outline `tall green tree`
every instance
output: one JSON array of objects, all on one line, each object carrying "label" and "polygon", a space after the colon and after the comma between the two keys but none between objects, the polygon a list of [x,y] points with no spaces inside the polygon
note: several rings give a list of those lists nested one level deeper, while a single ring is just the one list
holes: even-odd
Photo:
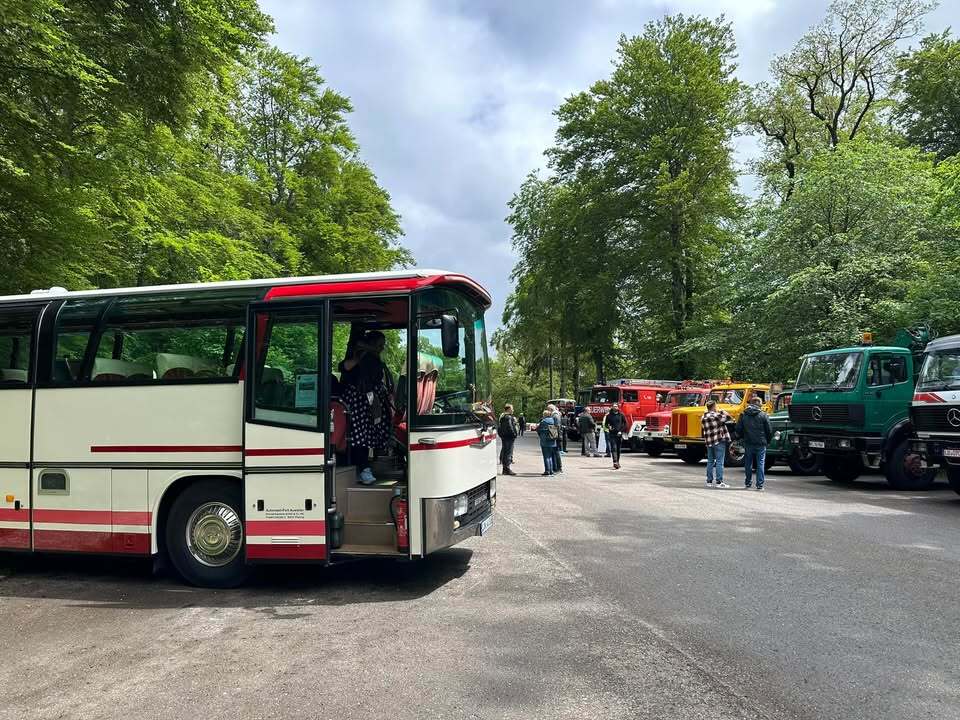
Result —
[{"label": "tall green tree", "polygon": [[894,116],[909,143],[936,154],[940,159],[960,154],[960,42],[949,37],[949,31],[924,37],[918,49],[899,58],[897,65],[898,72],[895,85],[899,101]]},{"label": "tall green tree", "polygon": [[682,350],[697,320],[710,311],[701,302],[719,252],[728,240],[727,223],[739,213],[730,141],[739,121],[743,88],[735,76],[735,43],[729,23],[676,15],[647,25],[642,36],[620,39],[612,77],[594,84],[590,91],[572,96],[557,111],[560,124],[556,147],[549,152],[560,178],[589,189],[601,216],[602,241],[608,253],[617,257],[620,274],[608,287],[608,306],[623,307],[627,324],[643,328],[633,336],[634,353],[643,363],[682,377],[697,371],[697,359]]}]

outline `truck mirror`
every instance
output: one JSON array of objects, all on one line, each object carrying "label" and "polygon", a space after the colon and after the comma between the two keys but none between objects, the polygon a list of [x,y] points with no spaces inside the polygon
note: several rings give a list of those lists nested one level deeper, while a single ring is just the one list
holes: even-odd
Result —
[{"label": "truck mirror", "polygon": [[443,356],[452,358],[458,357],[460,353],[459,330],[459,324],[457,318],[453,315],[445,314],[441,316],[441,340]]}]

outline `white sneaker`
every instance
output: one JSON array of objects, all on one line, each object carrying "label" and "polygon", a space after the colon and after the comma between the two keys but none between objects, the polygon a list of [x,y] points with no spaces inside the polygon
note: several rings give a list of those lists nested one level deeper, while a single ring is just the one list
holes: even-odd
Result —
[{"label": "white sneaker", "polygon": [[360,484],[367,485],[371,485],[375,483],[376,479],[372,472],[371,468],[366,468],[359,474],[359,480]]},{"label": "white sneaker", "polygon": [[718,488],[728,488],[731,487],[727,484],[723,482],[716,483]]}]

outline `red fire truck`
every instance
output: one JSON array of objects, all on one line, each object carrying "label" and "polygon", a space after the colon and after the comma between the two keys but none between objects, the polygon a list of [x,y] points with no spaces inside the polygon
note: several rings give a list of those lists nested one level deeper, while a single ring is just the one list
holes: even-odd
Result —
[{"label": "red fire truck", "polygon": [[590,392],[590,399],[586,409],[599,425],[614,403],[618,404],[621,411],[626,416],[627,424],[630,429],[626,437],[628,441],[627,446],[634,451],[642,449],[642,436],[647,415],[663,408],[670,391],[681,383],[677,381],[635,379],[616,379],[607,384],[593,386]]},{"label": "red fire truck", "polygon": [[643,450],[652,457],[659,457],[663,452],[672,450],[672,441],[670,425],[671,416],[673,409],[678,407],[701,406],[706,402],[712,383],[695,381],[685,381],[669,392],[664,408],[647,416],[643,433]]}]

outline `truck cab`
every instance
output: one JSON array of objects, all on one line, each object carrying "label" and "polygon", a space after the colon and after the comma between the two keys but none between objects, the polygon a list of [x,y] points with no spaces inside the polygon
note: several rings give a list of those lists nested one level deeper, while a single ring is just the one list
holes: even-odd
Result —
[{"label": "truck cab", "polygon": [[[706,410],[705,404],[697,407],[681,407],[673,409],[671,415],[671,438],[674,448],[681,460],[690,464],[698,464],[706,455],[706,446],[702,435],[701,420]],[[763,410],[768,413],[772,411],[771,386],[767,383],[726,383],[712,388],[707,399],[713,399],[717,404],[717,409],[726,411],[735,422],[746,408],[753,396],[760,396]],[[742,467],[744,460],[744,451],[741,441],[734,440],[728,445],[725,466]]]},{"label": "truck cab", "polygon": [[628,430],[624,436],[630,449],[636,451],[642,448],[642,436],[647,415],[663,407],[669,390],[679,383],[668,381],[624,380],[614,381],[607,385],[597,385],[592,388],[588,412],[600,426],[614,403],[618,404],[620,410],[626,418]]},{"label": "truck cab", "polygon": [[864,345],[812,353],[804,357],[789,409],[790,420],[795,429],[790,438],[791,445],[820,457],[824,474],[836,483],[855,480],[867,467],[881,470],[892,487],[899,489],[917,489],[929,487],[936,472],[925,467],[919,457],[910,451],[911,428],[909,410],[917,375],[915,363],[910,348],[903,346],[875,346]]},{"label": "truck cab", "polygon": [[703,406],[709,394],[710,385],[706,383],[691,383],[683,385],[669,392],[663,409],[646,416],[645,427],[642,433],[643,450],[651,457],[659,457],[663,452],[673,450],[673,444],[671,434],[671,416],[674,408]]},{"label": "truck cab", "polygon": [[923,361],[910,409],[910,416],[915,436],[911,443],[911,450],[923,458],[926,466],[935,468],[941,466],[945,469],[949,483],[956,492],[960,494],[960,334],[932,340],[926,347]]}]

